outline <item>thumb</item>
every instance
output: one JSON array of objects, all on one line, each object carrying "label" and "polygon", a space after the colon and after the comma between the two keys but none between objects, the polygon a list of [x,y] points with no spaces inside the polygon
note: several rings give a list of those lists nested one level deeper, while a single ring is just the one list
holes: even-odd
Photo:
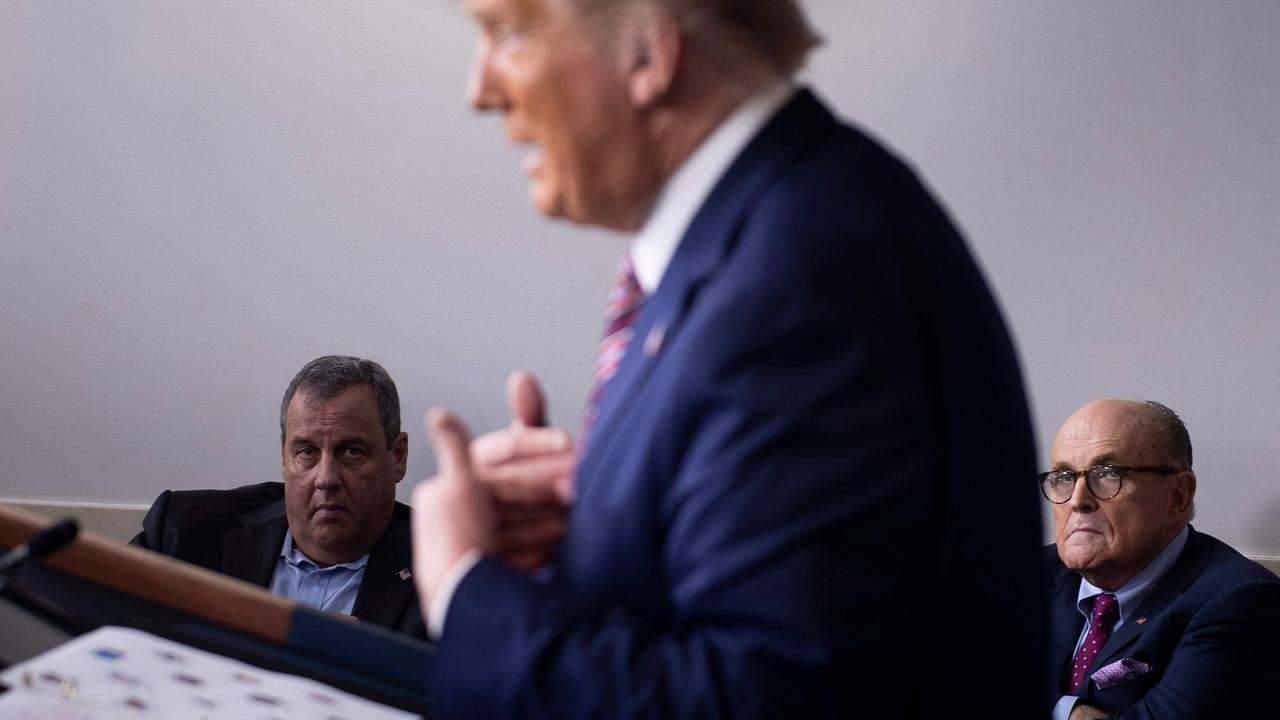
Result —
[{"label": "thumb", "polygon": [[469,433],[458,418],[451,412],[443,408],[437,407],[429,410],[425,418],[426,431],[437,462],[437,476],[447,479],[470,480],[471,476],[470,458],[468,453]]},{"label": "thumb", "polygon": [[540,427],[546,425],[544,396],[534,375],[526,370],[517,370],[509,376],[507,384],[508,407],[514,424],[529,427]]}]

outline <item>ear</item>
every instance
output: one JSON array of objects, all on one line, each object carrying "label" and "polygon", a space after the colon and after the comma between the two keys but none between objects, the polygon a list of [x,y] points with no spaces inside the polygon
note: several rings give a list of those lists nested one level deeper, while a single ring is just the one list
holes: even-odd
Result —
[{"label": "ear", "polygon": [[651,3],[636,3],[623,21],[625,26],[620,47],[630,102],[637,108],[645,108],[653,105],[667,93],[673,84],[682,48],[682,39],[678,23],[668,11]]},{"label": "ear", "polygon": [[403,478],[407,471],[408,435],[406,432],[401,432],[395,440],[392,447],[392,451],[395,462],[396,482],[400,482]]},{"label": "ear", "polygon": [[1172,479],[1171,505],[1170,509],[1171,517],[1175,522],[1180,521],[1190,513],[1196,489],[1196,478],[1193,471],[1186,470],[1178,473]]}]

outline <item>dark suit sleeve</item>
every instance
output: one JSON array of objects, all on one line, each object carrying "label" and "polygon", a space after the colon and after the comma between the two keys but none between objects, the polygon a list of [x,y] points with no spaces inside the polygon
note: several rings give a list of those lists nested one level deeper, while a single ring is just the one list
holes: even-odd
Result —
[{"label": "dark suit sleeve", "polygon": [[166,489],[157,498],[147,513],[143,521],[143,530],[137,534],[131,539],[129,544],[159,552],[165,552],[162,539],[165,535],[165,530],[168,512],[169,499],[172,491]]},{"label": "dark suit sleeve", "polygon": [[1280,603],[1280,583],[1268,580],[1256,580],[1232,586],[1201,606],[1190,619],[1176,646],[1160,682],[1151,688],[1139,702],[1116,716],[1117,720],[1194,720],[1200,718],[1273,718],[1280,709]]}]

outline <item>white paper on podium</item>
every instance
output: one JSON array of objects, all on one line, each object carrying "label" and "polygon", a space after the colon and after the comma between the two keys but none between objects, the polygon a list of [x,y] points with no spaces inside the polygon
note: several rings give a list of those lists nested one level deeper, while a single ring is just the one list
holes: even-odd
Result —
[{"label": "white paper on podium", "polygon": [[0,716],[8,720],[95,720],[185,718],[196,720],[398,720],[417,717],[305,678],[269,671],[130,628],[104,627],[74,639],[39,656],[4,670],[0,680],[11,688],[0,697]]}]

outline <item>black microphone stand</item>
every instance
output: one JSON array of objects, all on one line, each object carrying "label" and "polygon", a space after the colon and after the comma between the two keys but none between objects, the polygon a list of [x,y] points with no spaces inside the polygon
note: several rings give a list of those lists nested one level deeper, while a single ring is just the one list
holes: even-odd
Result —
[{"label": "black microphone stand", "polygon": [[29,559],[42,557],[69,543],[79,532],[78,522],[73,518],[68,517],[60,520],[47,527],[32,534],[27,541],[16,546],[0,557],[0,595],[2,595],[14,571]]},{"label": "black microphone stand", "polygon": [[0,603],[10,620],[26,615],[22,623],[31,626],[29,630],[16,636],[10,636],[4,657],[0,657],[0,668],[36,652],[40,652],[92,628],[84,623],[76,621],[72,613],[27,588],[28,574],[25,570],[48,573],[44,567],[30,564],[31,559],[45,556],[70,542],[76,535],[79,529],[75,519],[67,518],[34,533],[24,542],[17,545],[0,556]]}]

